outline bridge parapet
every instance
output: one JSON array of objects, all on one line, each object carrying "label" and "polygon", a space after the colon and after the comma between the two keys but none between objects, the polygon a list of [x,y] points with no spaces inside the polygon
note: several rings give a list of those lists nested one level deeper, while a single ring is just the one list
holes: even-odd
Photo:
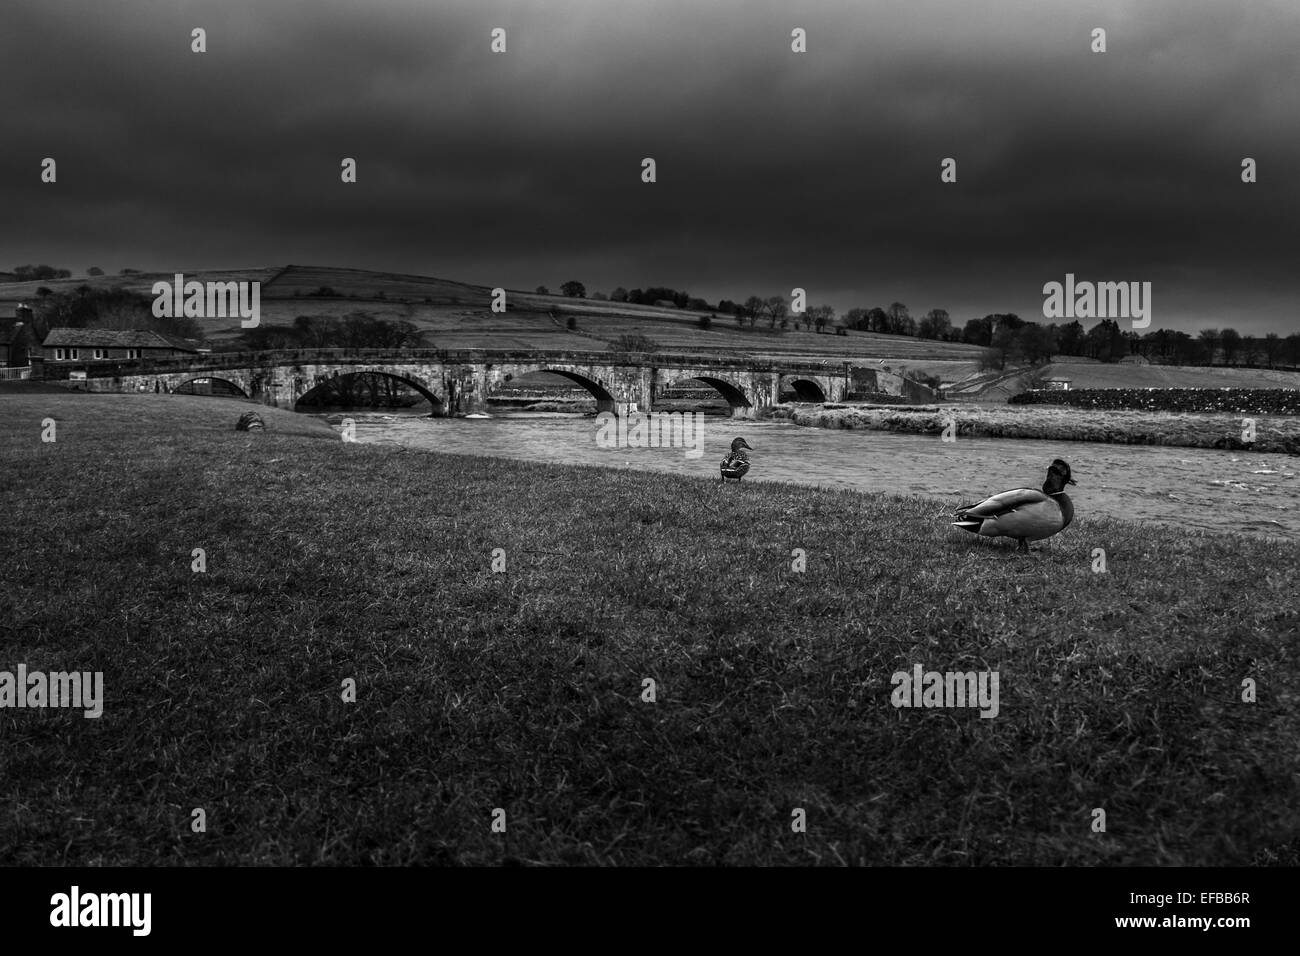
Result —
[{"label": "bridge parapet", "polygon": [[45,363],[44,378],[65,380],[73,370],[85,372],[84,388],[95,391],[172,390],[188,381],[207,377],[224,379],[258,401],[290,408],[328,378],[369,372],[393,376],[412,385],[432,402],[436,413],[454,414],[485,409],[487,398],[504,383],[524,375],[545,372],[565,377],[587,389],[596,398],[598,410],[611,411],[634,402],[640,411],[652,410],[659,392],[676,381],[697,380],[709,384],[728,400],[733,415],[752,418],[778,402],[785,387],[813,400],[840,401],[852,387],[868,376],[878,390],[907,395],[906,388],[925,388],[887,369],[823,362],[793,362],[653,353],[558,351],[399,349],[319,349],[218,353],[187,359],[129,362]]}]

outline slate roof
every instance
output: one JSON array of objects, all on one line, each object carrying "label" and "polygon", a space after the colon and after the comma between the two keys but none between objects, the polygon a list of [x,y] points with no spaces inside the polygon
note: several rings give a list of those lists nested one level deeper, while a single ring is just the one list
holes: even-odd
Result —
[{"label": "slate roof", "polygon": [[144,330],[120,330],[85,328],[55,328],[50,330],[43,343],[43,347],[164,349],[197,352],[195,345],[171,338],[157,332]]}]

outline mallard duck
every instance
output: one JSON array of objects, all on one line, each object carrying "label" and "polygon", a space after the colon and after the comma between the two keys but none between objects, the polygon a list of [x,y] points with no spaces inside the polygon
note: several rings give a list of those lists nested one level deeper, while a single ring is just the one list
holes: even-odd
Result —
[{"label": "mallard duck", "polygon": [[1028,541],[1048,538],[1061,531],[1071,523],[1074,515],[1073,505],[1064,489],[1066,484],[1074,485],[1069,464],[1057,458],[1052,462],[1041,491],[1025,488],[1006,491],[988,498],[976,504],[959,507],[953,526],[969,532],[987,536],[1005,536],[1019,540],[1018,553],[1029,553]]},{"label": "mallard duck", "polygon": [[720,463],[721,479],[722,484],[730,478],[740,481],[750,468],[749,458],[744,449],[752,449],[742,437],[738,437],[733,440],[730,454]]}]

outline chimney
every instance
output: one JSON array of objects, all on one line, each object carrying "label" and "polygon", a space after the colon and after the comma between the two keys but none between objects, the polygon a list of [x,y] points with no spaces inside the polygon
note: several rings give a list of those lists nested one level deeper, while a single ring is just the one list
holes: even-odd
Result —
[{"label": "chimney", "polygon": [[16,318],[26,324],[31,330],[32,335],[38,345],[43,342],[49,331],[48,325],[43,316],[37,317],[32,308],[25,303],[18,305],[16,312]]}]

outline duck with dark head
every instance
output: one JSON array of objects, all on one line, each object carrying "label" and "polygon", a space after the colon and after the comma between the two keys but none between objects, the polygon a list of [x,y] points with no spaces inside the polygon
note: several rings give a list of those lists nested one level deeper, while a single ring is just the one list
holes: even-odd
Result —
[{"label": "duck with dark head", "polygon": [[750,462],[745,449],[752,450],[743,437],[737,437],[732,441],[730,454],[722,460],[720,467],[722,484],[729,479],[735,479],[738,483],[750,469]]},{"label": "duck with dark head", "polygon": [[1064,489],[1066,485],[1075,485],[1069,464],[1058,458],[1050,466],[1041,491],[1023,488],[1002,492],[977,503],[958,508],[953,526],[972,533],[992,537],[1005,536],[1019,541],[1017,553],[1029,553],[1028,541],[1048,538],[1060,532],[1072,522],[1074,515],[1073,504]]}]

